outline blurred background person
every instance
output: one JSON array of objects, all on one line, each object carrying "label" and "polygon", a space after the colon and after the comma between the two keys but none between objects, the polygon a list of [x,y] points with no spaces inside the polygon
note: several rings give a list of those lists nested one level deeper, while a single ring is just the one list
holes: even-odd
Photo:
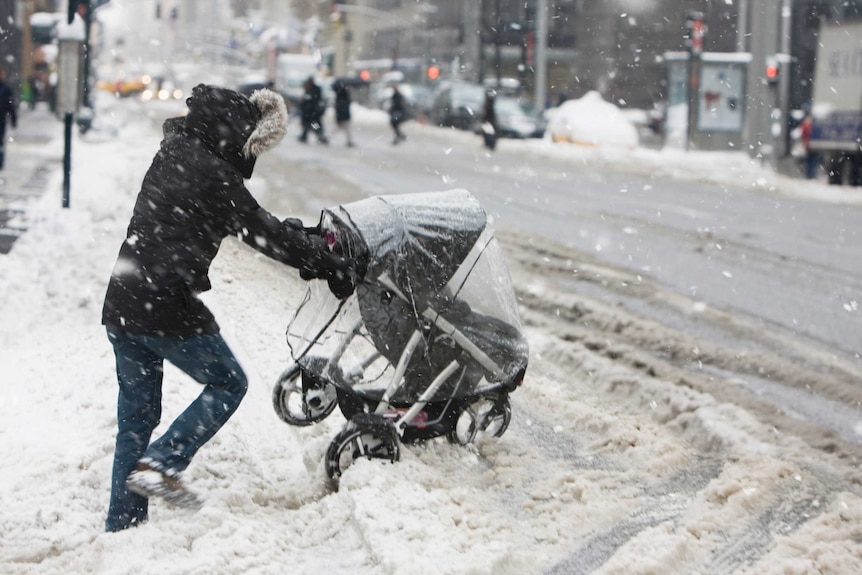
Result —
[{"label": "blurred background person", "polygon": [[322,119],[325,108],[325,103],[322,97],[322,92],[319,86],[315,82],[313,77],[309,76],[304,85],[305,91],[300,105],[300,109],[302,118],[302,133],[298,140],[303,143],[307,142],[308,132],[311,131],[315,133],[320,143],[324,144],[328,144],[328,140],[325,134]]},{"label": "blurred background person", "polygon": [[340,81],[335,81],[332,86],[335,96],[335,119],[337,128],[345,133],[347,147],[354,147],[350,128],[351,116],[351,96],[349,91],[345,84]]},{"label": "blurred background person", "polygon": [[6,82],[6,69],[0,66],[0,170],[3,169],[5,160],[6,130],[7,116],[13,129],[17,127],[17,107],[12,89],[9,86]]},{"label": "blurred background person", "polygon": [[407,139],[400,130],[400,126],[406,116],[406,109],[403,94],[400,92],[397,84],[393,83],[392,86],[393,91],[391,97],[389,110],[390,124],[394,133],[394,138],[392,144],[395,145]]}]

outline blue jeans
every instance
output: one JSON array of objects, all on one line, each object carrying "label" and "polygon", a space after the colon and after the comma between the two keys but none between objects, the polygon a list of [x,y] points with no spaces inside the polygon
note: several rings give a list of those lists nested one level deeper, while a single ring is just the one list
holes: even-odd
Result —
[{"label": "blue jeans", "polygon": [[[116,439],[109,510],[105,525],[106,531],[116,531],[145,522],[148,516],[148,499],[126,490],[125,481],[140,459],[146,457],[152,460],[151,465],[163,471],[184,471],[196,453],[223,425],[237,409],[247,390],[247,378],[221,335],[217,333],[182,337],[166,337],[130,334],[108,328],[108,337],[114,348],[119,389],[117,409],[118,431]],[[151,434],[160,422],[164,359],[169,361],[205,387],[201,393],[173,422],[162,436],[150,445]]]}]

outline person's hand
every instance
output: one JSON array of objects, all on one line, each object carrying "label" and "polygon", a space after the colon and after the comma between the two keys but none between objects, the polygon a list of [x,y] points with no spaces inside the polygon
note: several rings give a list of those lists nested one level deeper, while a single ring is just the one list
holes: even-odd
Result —
[{"label": "person's hand", "polygon": [[333,255],[337,260],[331,274],[328,279],[329,290],[339,299],[343,299],[349,296],[354,292],[356,287],[363,279],[367,270],[367,260],[363,256],[357,259],[351,258],[344,258]]},{"label": "person's hand", "polygon": [[304,226],[303,222],[297,218],[289,217],[282,220],[282,224],[293,229],[298,230],[303,230]]},{"label": "person's hand", "polygon": [[308,235],[308,239],[311,244],[310,252],[300,268],[300,277],[304,280],[308,281],[314,279],[326,279],[326,267],[323,260],[329,255],[324,238],[318,235]]},{"label": "person's hand", "polygon": [[330,276],[327,280],[329,289],[334,296],[339,299],[344,299],[352,295],[355,290],[355,272],[352,264],[352,260],[345,260],[345,267],[333,270]]},{"label": "person's hand", "polygon": [[314,279],[323,279],[327,281],[330,291],[339,299],[344,299],[353,293],[357,279],[357,269],[356,262],[351,258],[345,258],[329,251],[326,245],[325,239],[319,236],[309,236],[313,246],[311,255],[300,269],[300,277],[306,281]]},{"label": "person's hand", "polygon": [[312,227],[306,227],[302,221],[297,218],[289,217],[282,220],[282,224],[296,230],[301,230],[309,235],[320,235],[320,229],[319,224]]}]

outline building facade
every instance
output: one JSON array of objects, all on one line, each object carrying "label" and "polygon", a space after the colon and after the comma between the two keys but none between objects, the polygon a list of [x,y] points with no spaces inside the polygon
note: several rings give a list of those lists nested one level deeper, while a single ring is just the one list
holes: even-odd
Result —
[{"label": "building facade", "polygon": [[[767,31],[750,29],[758,14],[768,2],[746,0],[545,0],[548,12],[547,61],[547,91],[552,101],[579,97],[590,90],[598,90],[607,100],[638,108],[647,108],[667,98],[668,74],[665,53],[686,51],[687,16],[695,11],[702,14],[706,28],[703,50],[710,52],[750,51],[755,40]],[[444,74],[479,81],[497,76],[519,78],[529,94],[534,75],[536,15],[540,0],[424,0],[338,0],[325,7],[329,14],[342,8],[335,33],[348,36],[349,62],[412,63],[438,64]],[[789,73],[792,77],[788,96],[791,107],[797,107],[810,97],[810,86],[821,19],[842,20],[856,18],[862,14],[862,0],[785,0],[792,12]],[[777,16],[768,21],[777,35],[782,24]],[[784,5],[784,0],[773,0],[773,5]],[[780,51],[780,44],[770,49]]]}]

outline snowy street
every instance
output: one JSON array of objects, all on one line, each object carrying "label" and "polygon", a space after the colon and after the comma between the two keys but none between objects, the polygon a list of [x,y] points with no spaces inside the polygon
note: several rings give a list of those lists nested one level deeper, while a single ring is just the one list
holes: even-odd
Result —
[{"label": "snowy street", "polygon": [[[347,149],[336,135],[329,147],[296,143],[296,125],[274,152],[262,158],[248,187],[267,210],[313,223],[322,207],[378,194],[468,188],[495,218],[516,286],[531,353],[525,384],[512,394],[513,421],[503,437],[466,449],[441,440],[403,448],[396,464],[359,461],[347,471],[337,492],[329,486],[322,463],[328,444],[345,423],[338,411],[315,427],[291,428],[276,417],[271,404],[272,385],[289,362],[284,330],[306,287],[296,274],[233,240],[225,241],[211,271],[213,290],[203,295],[250,378],[249,392],[236,415],[198,455],[184,477],[208,502],[197,514],[153,502],[148,524],[122,533],[103,534],[116,418],[116,383],[112,352],[99,321],[104,292],[140,183],[160,140],[160,120],[183,108],[107,99],[100,110],[101,128],[73,142],[72,208],[60,208],[61,175],[55,170],[43,196],[27,205],[27,231],[0,260],[0,387],[0,460],[0,571],[13,574],[96,573],[497,574],[853,574],[862,562],[862,368],[859,313],[862,204],[851,190],[781,178],[738,155],[662,153],[642,150],[614,153],[540,141],[503,141],[492,155],[481,148],[479,136],[409,123],[406,143],[393,148],[383,114],[361,109],[353,116],[357,149]],[[165,374],[163,427],[197,394],[198,386],[170,366]],[[63,154],[58,137],[47,144],[22,144],[8,152],[53,159]]]}]

